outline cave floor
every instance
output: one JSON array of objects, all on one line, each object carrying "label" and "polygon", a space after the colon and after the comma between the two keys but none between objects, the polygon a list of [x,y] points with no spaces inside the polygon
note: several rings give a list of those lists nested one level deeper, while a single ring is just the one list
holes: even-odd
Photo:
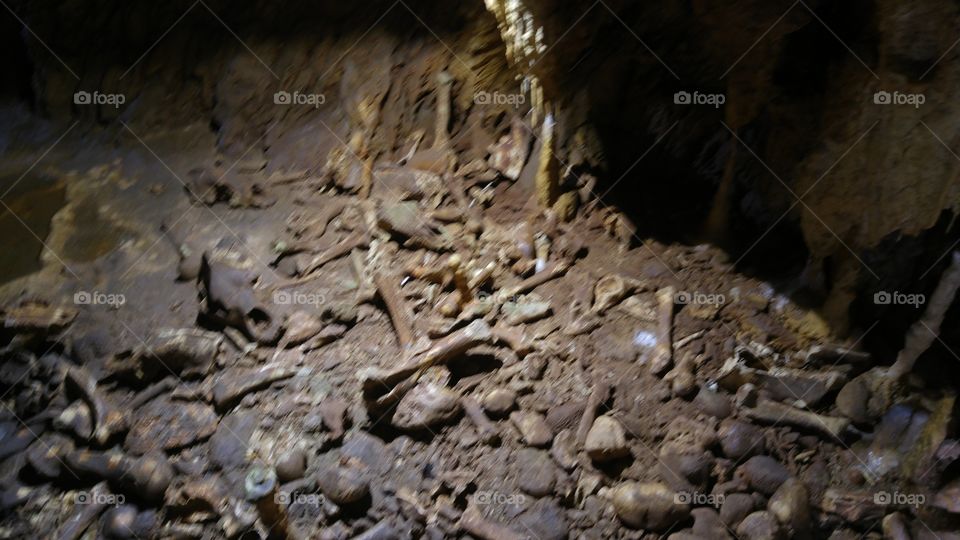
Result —
[{"label": "cave floor", "polygon": [[[898,457],[916,454],[909,440],[863,436],[835,412],[834,397],[842,384],[867,368],[862,353],[841,353],[822,320],[764,282],[737,273],[723,251],[709,246],[668,245],[619,234],[617,214],[599,203],[585,205],[569,223],[536,209],[531,188],[508,180],[477,181],[465,206],[446,188],[408,189],[409,165],[375,177],[369,197],[337,189],[307,174],[267,173],[252,158],[216,164],[215,141],[206,128],[127,136],[120,143],[63,147],[28,176],[0,224],[4,250],[16,254],[0,290],[5,320],[2,423],[3,537],[149,537],[180,538],[261,537],[268,530],[269,498],[286,510],[290,538],[398,537],[639,538],[643,528],[658,536],[684,531],[702,538],[749,537],[769,513],[758,511],[789,496],[787,477],[802,478],[818,519],[780,525],[786,534],[876,530],[888,507],[874,502],[878,488],[901,485]],[[155,498],[137,467],[149,458],[162,461],[170,484]],[[277,471],[276,494],[251,503],[254,467]],[[214,182],[212,204],[194,200],[187,191],[220,174],[234,183]],[[83,464],[103,452],[119,455],[120,473]],[[937,419],[905,413],[915,435]],[[297,278],[313,261],[319,266],[307,281]],[[17,178],[26,158],[2,177]],[[799,411],[824,415],[797,421]],[[921,477],[911,489],[930,489]]]}]

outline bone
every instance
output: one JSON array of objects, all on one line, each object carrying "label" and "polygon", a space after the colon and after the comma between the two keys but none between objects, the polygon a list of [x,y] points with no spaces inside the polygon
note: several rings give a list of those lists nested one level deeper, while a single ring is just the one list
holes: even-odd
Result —
[{"label": "bone", "polygon": [[275,382],[289,378],[295,375],[295,371],[279,365],[267,365],[253,370],[235,368],[220,375],[212,390],[212,398],[217,408],[221,410],[227,409],[249,393],[265,388]]},{"label": "bone", "polygon": [[652,372],[657,375],[662,375],[672,366],[673,358],[673,345],[672,341],[673,319],[675,289],[671,285],[660,290],[656,294],[658,305],[658,322],[656,342],[650,364]]},{"label": "bone", "polygon": [[471,506],[462,515],[458,523],[459,527],[464,531],[473,536],[482,540],[522,540],[526,537],[517,533],[505,526],[483,517],[482,514]]},{"label": "bone", "polygon": [[492,329],[492,334],[497,341],[504,343],[520,357],[526,356],[535,349],[533,342],[521,328],[504,326],[499,323]]},{"label": "bone", "polygon": [[594,387],[588,399],[576,433],[576,442],[578,447],[582,447],[586,440],[587,435],[594,423],[598,407],[608,399],[610,394],[610,387],[606,384],[601,382],[594,385]]},{"label": "bone", "polygon": [[380,297],[383,301],[394,327],[400,347],[407,350],[414,342],[416,338],[416,333],[413,321],[412,314],[406,304],[399,289],[395,284],[395,278],[384,273],[379,272],[374,274],[373,280]]},{"label": "bone", "polygon": [[69,366],[65,373],[65,382],[71,384],[76,391],[80,393],[82,398],[88,405],[92,413],[93,425],[93,431],[92,438],[100,444],[105,444],[112,434],[121,428],[124,419],[117,410],[109,406],[98,390],[96,381],[90,373],[80,366]]},{"label": "bone", "polygon": [[470,285],[470,281],[465,272],[461,257],[455,254],[449,257],[447,261],[448,268],[452,275],[454,284],[459,294],[458,301],[461,309],[474,300],[474,296],[473,291]]},{"label": "bone", "polygon": [[463,396],[461,399],[461,404],[464,410],[475,426],[479,438],[486,444],[495,444],[499,438],[499,434],[495,424],[488,419],[479,403],[473,398],[469,396]]},{"label": "bone", "polygon": [[89,496],[91,500],[86,504],[80,505],[74,514],[60,528],[55,535],[56,540],[77,540],[104,511],[108,507],[107,496],[108,490],[105,484],[102,483],[95,486],[91,491]]},{"label": "bone", "polygon": [[743,414],[748,418],[765,423],[784,423],[825,434],[834,438],[839,438],[850,427],[850,422],[847,418],[832,417],[818,414],[808,411],[802,410],[764,398],[759,398],[755,407],[743,409]]},{"label": "bone", "polygon": [[254,467],[247,475],[244,483],[247,499],[254,501],[260,518],[268,532],[268,539],[275,540],[304,540],[308,538],[289,520],[286,509],[278,502],[278,482],[276,474],[272,468]]},{"label": "bone", "polygon": [[950,266],[945,270],[940,279],[926,306],[923,316],[911,326],[907,333],[902,350],[899,353],[895,362],[888,371],[888,376],[894,379],[902,378],[911,372],[916,361],[939,337],[939,332],[948,308],[952,305],[958,289],[960,289],[960,251],[956,251],[952,254]]},{"label": "bone", "polygon": [[172,377],[168,377],[148,387],[137,394],[125,407],[128,410],[136,410],[160,395],[176,387],[177,380]]},{"label": "bone", "polygon": [[569,263],[562,261],[556,261],[558,262],[548,263],[543,270],[524,280],[513,287],[505,289],[502,293],[504,297],[509,297],[529,292],[539,286],[553,279],[563,276],[569,268]]},{"label": "bone", "polygon": [[175,475],[173,468],[162,453],[155,452],[136,458],[117,452],[98,452],[86,450],[78,450],[67,455],[67,464],[73,471],[108,481],[130,490],[139,496],[152,502],[162,501],[167,490]]},{"label": "bone", "polygon": [[328,263],[332,261],[347,255],[354,249],[367,246],[369,243],[369,236],[364,232],[355,232],[336,245],[313,258],[304,271],[302,277],[296,279],[280,282],[271,287],[272,290],[277,290],[284,289],[301,285],[311,282],[319,277],[318,270]]},{"label": "bone", "polygon": [[439,73],[437,77],[437,116],[435,130],[435,136],[434,147],[439,148],[448,148],[450,144],[448,132],[451,118],[451,94],[453,78],[450,74],[444,71]]}]

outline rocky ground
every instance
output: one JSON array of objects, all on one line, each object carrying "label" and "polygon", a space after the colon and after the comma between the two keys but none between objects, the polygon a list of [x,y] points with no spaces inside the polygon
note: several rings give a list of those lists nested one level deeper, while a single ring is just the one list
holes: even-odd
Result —
[{"label": "rocky ground", "polygon": [[[418,138],[390,158],[360,158],[362,143],[340,141],[321,170],[289,169],[255,151],[226,159],[206,126],[142,133],[133,128],[66,138],[36,172],[65,191],[43,242],[42,268],[3,285],[0,537],[96,538],[660,538],[955,538],[960,508],[954,394],[888,366],[898,357],[870,358],[854,340],[838,342],[818,314],[797,305],[775,285],[738,273],[724,251],[708,246],[665,245],[639,236],[628,217],[598,200],[591,178],[549,154],[551,117],[535,130],[524,116],[502,123],[491,147],[459,152],[445,131],[450,118],[440,98],[436,134],[429,149]],[[8,172],[22,172],[41,156],[37,144],[7,160]],[[946,275],[942,293],[951,299],[956,287]],[[552,179],[563,178],[563,193],[550,193]],[[935,301],[928,323],[938,325]]]}]

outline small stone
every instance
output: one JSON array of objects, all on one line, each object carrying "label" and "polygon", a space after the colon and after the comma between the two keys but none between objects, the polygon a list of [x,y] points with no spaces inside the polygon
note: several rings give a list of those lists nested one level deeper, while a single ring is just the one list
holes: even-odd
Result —
[{"label": "small stone", "polygon": [[620,422],[608,415],[597,417],[588,433],[585,442],[585,449],[589,457],[595,461],[603,462],[625,457],[631,453],[627,443],[625,430]]},{"label": "small stone", "polygon": [[681,453],[673,451],[670,446],[664,446],[661,450],[658,462],[658,467],[661,479],[674,490],[688,492],[699,492],[705,489],[709,481],[714,462],[713,456],[708,451],[693,451]]},{"label": "small stone", "polygon": [[157,524],[157,515],[154,511],[139,512],[136,506],[124,504],[109,509],[105,514],[103,520],[102,532],[104,537],[115,540],[133,540],[151,537],[151,532]]},{"label": "small stone", "polygon": [[838,394],[835,401],[838,412],[856,423],[868,423],[871,419],[868,406],[871,395],[869,387],[864,377],[859,377],[853,379],[845,384]]},{"label": "small stone", "polygon": [[736,527],[744,518],[756,509],[756,505],[754,499],[751,495],[740,493],[726,495],[720,509],[720,519],[726,526],[732,529]]},{"label": "small stone", "polygon": [[744,518],[736,529],[736,533],[739,538],[745,540],[782,540],[784,536],[779,524],[774,516],[768,512],[762,511],[750,513]]},{"label": "small stone", "polygon": [[789,471],[783,465],[773,458],[768,456],[754,456],[738,468],[736,475],[746,481],[749,487],[768,496],[773,494],[790,476]]},{"label": "small stone", "polygon": [[357,502],[369,495],[369,482],[359,467],[354,464],[349,460],[337,461],[327,458],[320,463],[314,476],[320,491],[336,504],[349,504]]},{"label": "small stone", "polygon": [[158,448],[166,450],[177,450],[193,444],[209,437],[217,430],[219,419],[212,407],[203,403],[175,401],[168,398],[162,398],[151,401],[138,413],[136,419],[131,426],[124,445],[126,449],[135,454],[142,454]]},{"label": "small stone", "polygon": [[754,454],[761,453],[765,450],[762,430],[754,425],[732,419],[726,419],[721,422],[718,432],[721,448],[725,456],[734,460],[740,460]]},{"label": "small stone", "polygon": [[724,394],[711,390],[706,387],[702,387],[692,402],[702,411],[717,418],[723,419],[729,417],[732,413],[732,406],[728,397]]},{"label": "small stone", "polygon": [[729,540],[731,537],[730,533],[721,520],[716,510],[712,508],[701,507],[692,510],[691,514],[694,519],[694,525],[692,529],[693,534],[700,538],[723,540]]},{"label": "small stone", "polygon": [[322,402],[319,407],[319,413],[322,419],[322,423],[330,433],[334,439],[338,439],[343,436],[344,431],[347,424],[347,417],[348,405],[343,399],[329,399]]},{"label": "small stone", "polygon": [[545,447],[549,445],[553,438],[553,434],[542,415],[533,412],[519,411],[514,411],[509,417],[511,421],[519,431],[525,443],[530,446],[539,447]]},{"label": "small stone", "polygon": [[634,528],[647,529],[663,532],[686,520],[690,514],[690,507],[686,504],[681,504],[677,499],[677,494],[661,483],[644,483],[628,482],[618,486],[611,491],[610,496],[617,516],[627,525]]},{"label": "small stone", "polygon": [[302,448],[297,448],[284,453],[277,461],[275,466],[277,477],[281,482],[288,482],[299,479],[304,477],[307,467],[307,454]]},{"label": "small stone", "polygon": [[494,389],[486,394],[483,398],[482,405],[485,411],[493,417],[503,417],[510,413],[516,405],[517,395],[515,391],[507,389]]},{"label": "small stone", "polygon": [[517,478],[518,487],[525,492],[535,497],[544,497],[552,494],[556,482],[557,474],[555,466],[546,451],[529,448],[523,448],[516,453],[514,459],[514,473]]},{"label": "small stone", "polygon": [[405,395],[398,404],[392,420],[393,425],[400,429],[416,431],[426,429],[449,422],[460,412],[460,403],[456,393],[432,382],[419,383]]},{"label": "small stone", "polygon": [[564,429],[557,434],[551,447],[551,455],[558,465],[565,470],[569,471],[576,467],[577,463],[577,456],[576,435],[574,431],[570,429]]},{"label": "small stone", "polygon": [[227,415],[220,422],[209,443],[211,461],[225,471],[242,466],[246,461],[246,456],[249,442],[259,423],[257,417],[249,411],[238,411]]},{"label": "small stone", "polygon": [[795,478],[788,478],[777,490],[770,499],[767,507],[769,512],[774,515],[791,537],[800,537],[808,533],[812,518],[809,501],[809,494],[805,485],[799,480]]},{"label": "small stone", "polygon": [[566,540],[569,535],[568,526],[564,517],[564,512],[553,499],[545,498],[536,501],[516,519],[519,524],[518,531],[525,531],[524,535],[541,540]]}]

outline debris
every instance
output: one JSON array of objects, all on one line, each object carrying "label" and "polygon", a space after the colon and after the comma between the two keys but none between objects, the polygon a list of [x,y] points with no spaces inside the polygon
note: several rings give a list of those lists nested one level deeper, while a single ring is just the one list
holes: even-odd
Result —
[{"label": "debris", "polygon": [[219,375],[212,389],[212,399],[217,409],[222,411],[228,409],[247,394],[263,389],[276,382],[293,377],[296,373],[289,368],[279,365],[267,365],[256,369],[232,368]]},{"label": "debris", "polygon": [[732,406],[728,397],[722,393],[712,390],[706,385],[701,387],[699,391],[693,400],[693,402],[699,409],[705,413],[720,419],[726,418],[732,414],[733,410]]},{"label": "debris", "polygon": [[763,453],[765,448],[761,429],[756,426],[733,419],[726,419],[721,422],[718,433],[719,441],[724,455],[731,459],[740,461],[754,454]]},{"label": "debris", "polygon": [[471,535],[481,540],[523,540],[525,536],[517,533],[505,526],[483,517],[480,511],[471,505],[463,513],[458,523],[459,528]]},{"label": "debris", "polygon": [[216,431],[219,418],[210,406],[202,403],[177,401],[165,398],[153,401],[138,411],[130,427],[124,446],[130,452],[138,455],[157,448],[172,451],[190,446],[209,437]]},{"label": "debris", "polygon": [[589,433],[593,428],[598,408],[610,398],[610,387],[602,381],[595,384],[589,396],[578,425],[576,436],[576,441],[578,446],[582,447],[585,443]]},{"label": "debris", "polygon": [[489,148],[489,166],[497,171],[509,180],[514,181],[519,178],[528,157],[531,137],[527,128],[523,124],[522,117],[514,116],[512,120],[509,134],[503,135],[497,143]]},{"label": "debris", "polygon": [[772,457],[762,455],[752,457],[742,464],[737,470],[736,475],[744,480],[750,488],[766,495],[772,495],[790,477],[790,473],[785,467]]},{"label": "debris", "polygon": [[776,519],[771,513],[764,511],[758,511],[750,514],[744,518],[736,528],[736,535],[744,540],[781,540],[785,537]]},{"label": "debris", "polygon": [[394,285],[395,279],[382,273],[374,273],[373,280],[376,288],[387,309],[397,335],[398,342],[403,349],[407,349],[413,344],[416,334],[411,312],[404,301],[398,288]]},{"label": "debris", "polygon": [[495,424],[488,419],[484,413],[479,403],[470,396],[463,396],[461,399],[461,404],[464,410],[473,423],[479,438],[483,442],[487,444],[493,444],[499,441],[499,433]]},{"label": "debris", "polygon": [[122,540],[132,540],[150,537],[157,525],[159,520],[157,513],[153,511],[140,512],[136,506],[128,504],[123,504],[107,510],[103,519],[102,533],[107,539]]},{"label": "debris", "polygon": [[247,337],[260,343],[271,343],[277,340],[280,329],[280,322],[272,310],[256,298],[252,285],[257,278],[247,270],[230,266],[225,263],[213,260],[208,253],[204,253],[200,279],[205,298],[204,312],[209,316],[223,324],[237,329],[244,333]]},{"label": "debris", "polygon": [[73,514],[57,531],[54,536],[58,540],[78,540],[92,523],[104,512],[109,505],[108,489],[105,484],[101,483],[96,485],[91,489],[90,496],[91,501],[87,504],[77,505],[78,507]]},{"label": "debris", "polygon": [[79,366],[68,366],[65,372],[64,380],[70,387],[80,394],[82,398],[89,407],[92,414],[92,438],[100,444],[105,444],[112,435],[120,430],[124,425],[124,418],[120,411],[108,403],[97,388],[97,382],[87,370]]},{"label": "debris", "polygon": [[172,467],[165,456],[158,452],[150,452],[138,458],[134,458],[118,452],[97,452],[86,450],[77,450],[67,455],[66,464],[76,473],[90,475],[109,482],[129,491],[138,497],[151,502],[157,502],[162,500],[175,475]]},{"label": "debris", "polygon": [[557,480],[556,468],[547,451],[531,448],[522,448],[514,454],[513,470],[517,478],[517,485],[523,491],[535,497],[545,497],[552,494]]},{"label": "debris", "polygon": [[508,389],[497,388],[489,392],[484,396],[482,401],[483,407],[487,412],[496,417],[504,417],[512,411],[516,404],[517,395],[515,391]]},{"label": "debris", "polygon": [[307,468],[308,455],[302,448],[294,448],[282,454],[276,461],[275,470],[278,480],[285,483],[303,478]]},{"label": "debris", "polygon": [[254,467],[246,476],[244,484],[247,498],[255,503],[260,519],[267,530],[269,539],[276,540],[299,540],[308,538],[289,520],[286,509],[281,505],[278,490],[278,480],[276,474],[272,469],[264,467]]},{"label": "debris", "polygon": [[391,422],[397,428],[407,430],[419,430],[428,429],[452,420],[460,411],[460,399],[457,394],[433,382],[421,382],[409,390],[400,400]]},{"label": "debris", "polygon": [[790,537],[803,537],[809,535],[812,518],[809,503],[809,494],[805,485],[799,480],[795,478],[788,478],[771,497],[768,503],[768,511],[777,518]]},{"label": "debris", "polygon": [[324,401],[319,405],[319,410],[323,424],[328,429],[333,440],[340,440],[344,434],[347,421],[348,404],[344,401],[340,399],[329,399]]},{"label": "debris", "polygon": [[320,461],[313,476],[323,494],[336,504],[342,505],[355,503],[367,497],[370,490],[369,482],[356,460],[352,458],[345,458],[338,460],[326,458]]},{"label": "debris", "polygon": [[530,323],[548,316],[551,311],[551,306],[549,302],[539,302],[522,301],[518,302],[507,302],[500,308],[504,316],[504,321],[509,325],[514,325]]}]

